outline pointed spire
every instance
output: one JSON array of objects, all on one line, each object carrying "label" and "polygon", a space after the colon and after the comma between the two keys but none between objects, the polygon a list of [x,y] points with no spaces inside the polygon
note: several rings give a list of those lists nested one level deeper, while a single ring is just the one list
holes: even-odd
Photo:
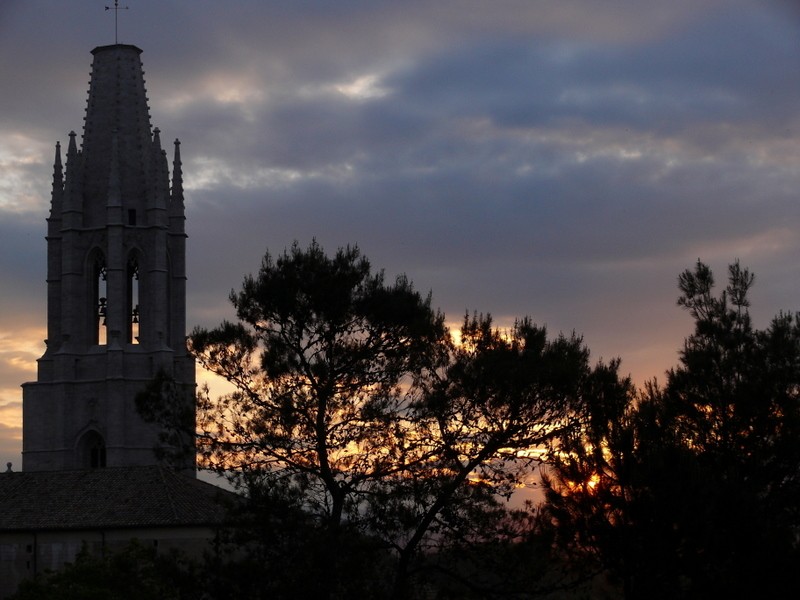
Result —
[{"label": "pointed spire", "polygon": [[165,153],[161,146],[160,131],[156,126],[153,131],[153,137],[151,143],[151,171],[152,177],[150,185],[152,192],[148,201],[149,222],[162,226],[167,226],[167,214],[169,195],[169,177],[167,161]]},{"label": "pointed spire", "polygon": [[78,183],[78,174],[79,170],[78,161],[78,153],[76,141],[76,134],[74,131],[70,131],[69,136],[69,140],[66,161],[66,179],[67,185],[76,188]]},{"label": "pointed spire", "polygon": [[57,141],[55,149],[54,170],[54,185],[57,184],[63,185],[63,170],[61,156],[61,150],[60,141]]},{"label": "pointed spire", "polygon": [[157,126],[153,131],[153,143],[154,149],[159,156],[161,153],[160,130]]},{"label": "pointed spire", "polygon": [[82,179],[80,192],[84,208],[84,226],[99,227],[106,223],[109,188],[112,177],[111,170],[112,144],[117,143],[117,175],[123,211],[137,210],[143,215],[152,193],[152,160],[150,151],[153,140],[142,67],[140,58],[141,50],[132,45],[119,45],[97,47],[92,51],[93,61],[82,143],[81,160]]},{"label": "pointed spire", "polygon": [[153,145],[154,158],[156,162],[156,183],[159,193],[165,192],[168,197],[169,181],[168,165],[166,157],[166,151],[162,148],[160,138],[160,130],[157,126],[154,130]]},{"label": "pointed spire", "polygon": [[64,180],[61,156],[61,149],[60,142],[56,142],[55,151],[54,168],[51,197],[51,215],[55,215],[56,213],[60,213],[61,205],[61,199],[64,187]]},{"label": "pointed spire", "polygon": [[176,138],[174,145],[175,147],[173,164],[172,185],[171,194],[173,202],[176,201],[183,202],[183,190],[182,169],[182,165],[180,153],[180,146],[181,142]]},{"label": "pointed spire", "polygon": [[70,142],[69,140],[67,155],[67,168],[69,174],[69,169],[70,163],[77,155],[77,145],[75,140],[76,134],[73,129],[69,134]]},{"label": "pointed spire", "polygon": [[76,135],[74,131],[70,131],[69,136],[69,141],[66,160],[66,173],[62,207],[62,211],[65,220],[64,227],[75,227],[80,226],[82,219],[80,215],[83,207],[83,199],[81,191],[81,156],[77,150]]}]

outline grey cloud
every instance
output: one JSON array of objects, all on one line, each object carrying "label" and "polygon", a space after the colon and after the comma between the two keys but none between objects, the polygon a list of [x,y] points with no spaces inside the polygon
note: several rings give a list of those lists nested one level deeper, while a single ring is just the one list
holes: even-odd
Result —
[{"label": "grey cloud", "polygon": [[[25,218],[16,214],[4,214],[0,211],[0,294],[0,333],[11,334],[18,328],[44,327],[46,285],[45,284],[46,271],[44,234],[45,230],[45,219]],[[5,380],[0,375],[0,388]]]},{"label": "grey cloud", "polygon": [[[658,368],[669,367],[687,322],[674,306],[676,273],[710,252],[718,269],[737,256],[757,270],[765,304],[776,310],[792,304],[797,240],[796,206],[799,111],[797,20],[758,1],[632,2],[593,3],[445,2],[218,3],[205,0],[191,3],[140,3],[121,17],[121,39],[141,46],[153,117],[165,140],[181,137],[188,196],[190,323],[212,324],[228,311],[226,293],[257,267],[265,248],[278,253],[295,239],[305,244],[314,236],[328,249],[354,242],[389,275],[405,272],[457,321],[465,310],[480,310],[511,318],[528,314],[557,330],[577,328],[603,356],[633,355],[638,372],[651,367],[653,346],[671,347]],[[58,1],[17,4],[9,17],[0,18],[0,72],[11,74],[0,101],[0,132],[21,131],[49,146],[42,165],[52,162],[52,143],[82,125],[91,46],[110,42],[110,21],[90,4],[68,9]],[[2,259],[3,307],[42,306],[44,211],[50,178],[49,167],[39,173],[28,167],[24,177],[40,177],[39,222],[14,233],[19,215],[2,215],[0,234],[9,249],[23,246],[40,269],[37,275],[9,254]],[[357,101],[336,93],[332,86],[374,73],[385,95]],[[244,93],[238,100],[224,97],[225,90]],[[6,280],[22,292],[10,298]]]}]

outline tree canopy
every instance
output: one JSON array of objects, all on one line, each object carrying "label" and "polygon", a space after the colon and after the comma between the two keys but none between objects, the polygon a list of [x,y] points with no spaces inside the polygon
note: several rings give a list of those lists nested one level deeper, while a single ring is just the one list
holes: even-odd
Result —
[{"label": "tree canopy", "polygon": [[[587,348],[576,334],[549,339],[546,330],[523,317],[508,331],[497,330],[489,315],[465,316],[458,345],[454,343],[440,313],[402,275],[389,284],[354,247],[342,248],[329,258],[315,242],[305,249],[296,244],[275,259],[267,253],[257,275],[245,277],[241,290],[230,295],[238,319],[213,329],[194,329],[189,346],[203,367],[231,382],[233,392],[214,398],[206,390],[199,393],[197,447],[205,466],[222,473],[251,497],[296,504],[317,524],[319,535],[311,532],[307,542],[317,556],[310,565],[319,598],[343,593],[344,558],[368,547],[394,575],[374,575],[385,581],[385,594],[398,598],[411,598],[420,572],[430,567],[430,556],[445,556],[454,548],[508,539],[509,511],[502,500],[527,481],[550,443],[576,423],[572,416],[596,383]],[[162,379],[140,399],[141,408],[152,418],[169,416],[169,382]]]},{"label": "tree canopy", "polygon": [[[234,391],[214,398],[206,388],[198,394],[198,423],[193,438],[204,466],[229,478],[249,500],[231,537],[227,567],[215,570],[217,596],[414,598],[437,591],[441,598],[532,598],[579,589],[590,597],[685,598],[771,593],[798,587],[800,479],[800,315],[780,312],[763,331],[755,328],[748,313],[753,275],[737,263],[729,267],[727,287],[715,296],[712,270],[701,262],[680,275],[678,305],[688,311],[695,324],[663,386],[652,380],[639,391],[622,372],[620,359],[593,364],[580,335],[555,335],[523,316],[505,331],[496,327],[490,315],[466,314],[455,343],[440,312],[403,275],[388,283],[353,246],[329,256],[315,242],[303,249],[296,244],[275,259],[267,253],[258,272],[230,295],[238,320],[191,333],[190,348],[203,367],[228,380]],[[148,418],[182,422],[172,407],[169,379],[161,376],[139,400]],[[511,507],[506,500],[539,473],[547,497],[540,506]]]},{"label": "tree canopy", "polygon": [[688,310],[694,321],[694,331],[685,341],[678,366],[669,371],[663,388],[652,381],[636,396],[629,392],[613,397],[598,396],[599,404],[586,406],[585,423],[577,437],[564,439],[564,453],[556,460],[549,479],[548,508],[563,543],[587,556],[622,580],[626,598],[687,598],[769,596],[798,588],[800,581],[796,567],[800,558],[800,446],[797,442],[800,422],[800,325],[797,314],[779,313],[763,331],[754,328],[750,317],[748,292],[755,279],[736,262],[729,267],[727,287],[715,297],[712,270],[699,260],[695,268],[680,274],[678,305]]},{"label": "tree canopy", "polygon": [[175,553],[159,555],[153,546],[146,547],[135,540],[115,553],[106,549],[102,555],[93,555],[85,545],[77,555],[75,561],[57,572],[47,572],[34,580],[24,581],[10,600],[139,600],[143,598],[158,598],[164,600],[180,600],[201,597],[203,590],[199,582],[200,578],[195,565],[180,554]]}]

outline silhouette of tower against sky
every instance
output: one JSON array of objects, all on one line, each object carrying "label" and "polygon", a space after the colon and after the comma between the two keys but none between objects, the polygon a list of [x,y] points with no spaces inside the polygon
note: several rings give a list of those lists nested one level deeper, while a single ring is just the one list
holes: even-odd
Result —
[{"label": "silhouette of tower against sky", "polygon": [[159,426],[145,423],[136,412],[135,395],[161,370],[174,377],[190,408],[194,404],[195,362],[186,349],[186,306],[185,216],[179,141],[175,141],[171,186],[166,150],[162,150],[158,128],[152,131],[139,47],[117,44],[95,48],[81,148],[71,131],[63,167],[60,144],[56,144],[50,216],[47,221],[47,349],[38,362],[38,381],[23,384],[23,470],[34,471],[157,464],[154,448],[158,442]]}]

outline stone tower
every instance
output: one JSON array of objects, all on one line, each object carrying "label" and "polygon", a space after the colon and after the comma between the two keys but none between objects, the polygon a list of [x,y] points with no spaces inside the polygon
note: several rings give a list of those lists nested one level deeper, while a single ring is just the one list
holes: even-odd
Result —
[{"label": "stone tower", "polygon": [[185,346],[186,312],[185,219],[179,141],[175,141],[171,187],[166,151],[162,149],[158,128],[152,131],[139,47],[117,44],[95,48],[81,149],[71,131],[63,173],[60,144],[56,144],[51,206],[47,235],[47,349],[38,362],[38,381],[23,384],[23,471],[38,471],[155,464],[159,428],[140,419],[135,406],[135,395],[161,370],[172,376],[189,406],[193,406],[195,382],[194,361]]}]

